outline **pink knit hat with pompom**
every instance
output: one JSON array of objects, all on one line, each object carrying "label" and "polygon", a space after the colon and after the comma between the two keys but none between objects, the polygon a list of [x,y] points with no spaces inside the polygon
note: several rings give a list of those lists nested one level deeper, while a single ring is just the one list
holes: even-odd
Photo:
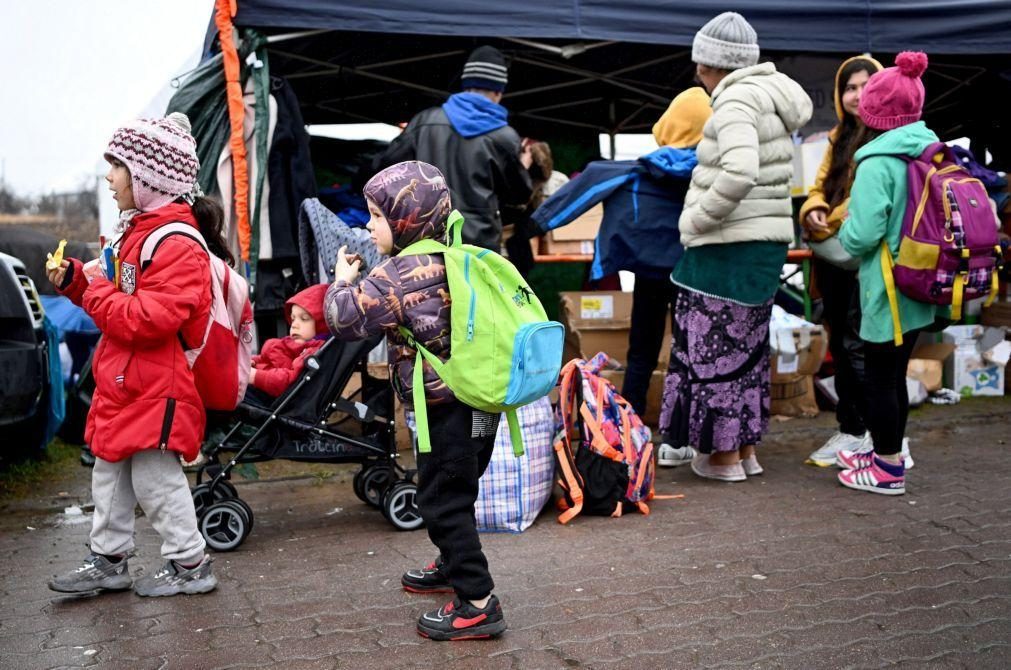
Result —
[{"label": "pink knit hat with pompom", "polygon": [[884,69],[872,75],[862,92],[859,104],[859,114],[865,125],[876,130],[889,130],[918,121],[921,117],[925,94],[923,83],[920,78],[927,68],[928,58],[924,52],[900,52],[895,60],[896,66]]}]

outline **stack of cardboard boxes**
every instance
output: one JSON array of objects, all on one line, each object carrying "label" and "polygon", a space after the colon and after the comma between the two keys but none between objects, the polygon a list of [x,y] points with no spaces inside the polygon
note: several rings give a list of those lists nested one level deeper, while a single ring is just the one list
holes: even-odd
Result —
[{"label": "stack of cardboard boxes", "polygon": [[603,204],[598,204],[590,209],[571,223],[549,232],[541,238],[541,255],[593,255],[595,242],[601,223],[603,215]]},{"label": "stack of cardboard boxes", "polygon": [[[564,362],[577,358],[588,359],[602,351],[623,365],[626,363],[632,306],[632,294],[619,291],[595,291],[591,292],[561,292],[561,320],[566,329],[565,349],[563,357]],[[655,427],[658,422],[662,396],[663,384],[670,352],[670,325],[668,319],[657,368],[653,373],[647,395],[647,412],[643,419],[646,424]],[[620,391],[624,381],[624,370],[607,370],[602,374]]]}]

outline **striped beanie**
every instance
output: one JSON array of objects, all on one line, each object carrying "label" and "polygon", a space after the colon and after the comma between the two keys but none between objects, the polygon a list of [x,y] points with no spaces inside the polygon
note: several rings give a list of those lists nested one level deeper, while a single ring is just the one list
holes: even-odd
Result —
[{"label": "striped beanie", "polygon": [[735,70],[757,64],[760,52],[756,32],[744,17],[734,12],[725,12],[712,19],[702,27],[694,37],[692,49],[692,62],[725,70]]},{"label": "striped beanie", "polygon": [[490,46],[481,46],[473,51],[463,69],[461,85],[463,89],[476,89],[503,92],[508,82],[508,70],[505,57],[498,49]]},{"label": "striped beanie", "polygon": [[175,112],[162,119],[138,119],[116,130],[104,155],[107,160],[115,159],[123,163],[130,172],[133,196],[136,207],[141,212],[153,211],[174,201],[180,197],[198,194],[197,175],[200,166],[196,151],[196,142],[192,135],[189,119],[185,114]]}]

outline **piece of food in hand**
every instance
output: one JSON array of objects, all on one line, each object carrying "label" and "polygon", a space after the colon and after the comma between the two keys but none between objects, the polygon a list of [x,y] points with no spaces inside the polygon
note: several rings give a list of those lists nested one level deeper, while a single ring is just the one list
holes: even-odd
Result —
[{"label": "piece of food in hand", "polygon": [[63,260],[65,247],[67,243],[67,239],[61,239],[55,252],[47,253],[46,270],[49,271],[55,270],[61,267]]},{"label": "piece of food in hand", "polygon": [[82,268],[84,277],[88,281],[89,285],[95,278],[105,275],[101,267],[99,259],[95,259],[84,264]]}]

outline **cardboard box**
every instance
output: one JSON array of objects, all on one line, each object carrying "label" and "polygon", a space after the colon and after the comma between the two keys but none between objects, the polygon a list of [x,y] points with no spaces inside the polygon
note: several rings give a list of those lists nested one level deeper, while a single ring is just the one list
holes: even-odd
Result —
[{"label": "cardboard box", "polygon": [[[641,418],[646,426],[656,429],[659,423],[659,416],[662,404],[664,383],[667,373],[658,370],[652,373],[646,397],[646,413]],[[609,370],[603,370],[600,376],[610,381],[620,393],[624,383],[625,371]]]},{"label": "cardboard box", "polygon": [[1006,297],[997,299],[990,307],[984,307],[981,312],[980,323],[986,326],[1011,328],[1011,301]]},{"label": "cardboard box", "polygon": [[922,382],[927,391],[936,391],[942,387],[943,383],[944,364],[955,350],[955,345],[950,343],[932,343],[916,347],[913,352],[907,368],[907,376]]},{"label": "cardboard box", "polygon": [[560,317],[566,329],[564,361],[575,358],[590,358],[601,350],[624,364],[627,352],[632,303],[632,294],[619,291],[599,291],[595,292],[560,292],[561,307]]},{"label": "cardboard box", "polygon": [[991,328],[978,325],[969,326],[952,326],[942,331],[942,339],[947,343],[954,345],[954,352],[946,362],[944,368],[945,385],[965,396],[1003,396],[1005,391],[1005,375],[1006,359],[1005,330],[1001,328]]},{"label": "cardboard box", "polygon": [[[586,292],[560,292],[561,305],[560,318],[566,330],[564,362],[575,358],[589,358],[602,351],[621,363],[626,363],[632,306],[632,293],[617,291],[590,291]],[[669,317],[665,322],[665,331],[659,355],[657,370],[666,371],[670,353],[671,330]]]},{"label": "cardboard box", "polygon": [[795,417],[813,417],[818,415],[819,411],[815,395],[813,374],[784,374],[774,378],[771,385],[771,414],[775,415]]},{"label": "cardboard box", "polygon": [[789,343],[772,339],[772,373],[773,381],[781,381],[786,384],[787,379],[793,379],[797,376],[808,376],[816,374],[820,369],[825,357],[828,346],[828,338],[824,330],[821,326],[804,327],[791,329],[793,343],[791,352]]},{"label": "cardboard box", "polygon": [[543,237],[542,252],[547,255],[592,255],[594,251],[594,245],[603,217],[603,204],[598,204],[570,223],[551,231]]}]

